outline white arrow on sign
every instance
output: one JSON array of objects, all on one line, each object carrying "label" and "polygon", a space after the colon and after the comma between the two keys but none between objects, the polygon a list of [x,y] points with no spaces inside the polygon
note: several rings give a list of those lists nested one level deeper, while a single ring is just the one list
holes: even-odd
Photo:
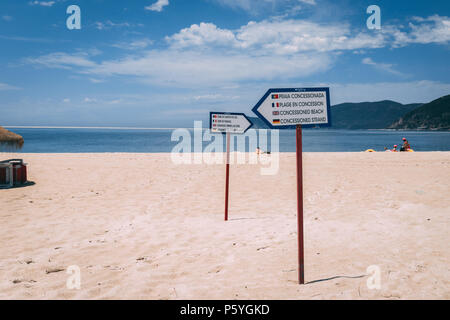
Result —
[{"label": "white arrow on sign", "polygon": [[325,126],[331,125],[330,116],[330,103],[329,88],[293,88],[291,89],[270,89],[252,110],[260,118],[271,128],[288,127],[294,127],[299,124],[305,127],[318,125]]},{"label": "white arrow on sign", "polygon": [[244,113],[240,113],[210,112],[210,128],[211,132],[216,133],[227,133],[242,134],[246,132],[253,124],[247,117]]}]

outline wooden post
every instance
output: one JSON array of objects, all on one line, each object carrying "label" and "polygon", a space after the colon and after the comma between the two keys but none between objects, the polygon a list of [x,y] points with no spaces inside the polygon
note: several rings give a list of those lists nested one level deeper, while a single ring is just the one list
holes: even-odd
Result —
[{"label": "wooden post", "polygon": [[226,177],[225,196],[225,221],[228,221],[228,212],[229,192],[229,180],[230,160],[230,135],[228,132],[226,135],[226,141],[227,139],[226,146],[227,149],[226,154],[227,152],[226,159]]},{"label": "wooden post", "polygon": [[303,192],[302,169],[302,129],[301,125],[297,125],[296,130],[296,149],[297,171],[297,200],[298,222],[298,257],[299,279],[299,284],[305,284],[304,273],[304,242],[303,223],[304,225],[303,216]]}]

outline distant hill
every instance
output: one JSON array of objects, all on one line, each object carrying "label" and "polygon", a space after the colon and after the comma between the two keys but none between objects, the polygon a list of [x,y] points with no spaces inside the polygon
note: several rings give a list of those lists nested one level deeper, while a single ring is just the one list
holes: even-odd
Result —
[{"label": "distant hill", "polygon": [[397,129],[412,129],[435,130],[450,130],[450,95],[448,95],[423,105],[407,113],[399,119],[391,124],[388,128]]},{"label": "distant hill", "polygon": [[345,129],[385,129],[402,116],[422,105],[420,104],[410,104],[404,105],[400,103],[388,100],[376,102],[344,103],[332,106],[331,110],[332,128]]}]

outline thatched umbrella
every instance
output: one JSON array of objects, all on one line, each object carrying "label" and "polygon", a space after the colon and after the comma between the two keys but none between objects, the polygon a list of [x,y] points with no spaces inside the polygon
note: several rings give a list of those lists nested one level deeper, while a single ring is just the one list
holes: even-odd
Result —
[{"label": "thatched umbrella", "polygon": [[4,146],[12,148],[19,149],[23,147],[24,141],[23,137],[10,131],[0,127],[0,147]]}]

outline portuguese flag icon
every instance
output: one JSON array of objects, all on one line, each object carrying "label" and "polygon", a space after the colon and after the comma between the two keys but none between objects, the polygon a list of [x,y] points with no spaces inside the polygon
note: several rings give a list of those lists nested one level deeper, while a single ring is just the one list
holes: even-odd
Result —
[{"label": "portuguese flag icon", "polygon": [[277,94],[272,94],[272,99],[279,99],[279,95]]}]

